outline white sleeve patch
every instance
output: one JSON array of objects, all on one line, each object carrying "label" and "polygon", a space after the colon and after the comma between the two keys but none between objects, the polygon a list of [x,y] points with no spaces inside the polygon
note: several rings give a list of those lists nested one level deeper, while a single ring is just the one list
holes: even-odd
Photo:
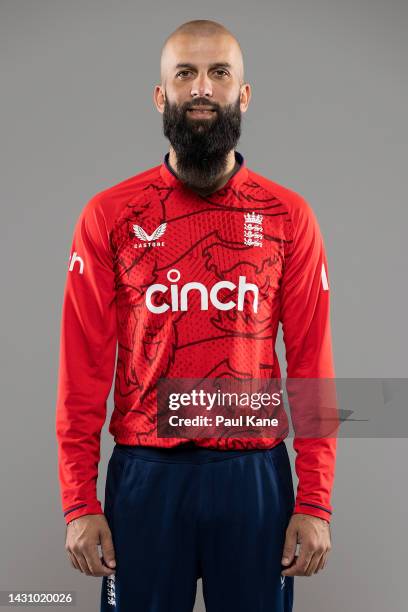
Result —
[{"label": "white sleeve patch", "polygon": [[79,274],[83,274],[84,267],[84,263],[82,258],[78,255],[76,251],[75,250],[71,256],[70,254],[69,261],[69,271],[72,272],[76,263],[79,265]]},{"label": "white sleeve patch", "polygon": [[323,290],[329,290],[329,286],[326,272],[324,262],[322,265],[321,274],[321,278],[322,282]]}]

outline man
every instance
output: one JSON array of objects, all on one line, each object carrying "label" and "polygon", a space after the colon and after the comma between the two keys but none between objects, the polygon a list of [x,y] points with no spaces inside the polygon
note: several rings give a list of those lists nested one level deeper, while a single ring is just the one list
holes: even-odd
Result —
[{"label": "man", "polygon": [[[311,576],[325,567],[330,547],[331,494],[334,477],[336,439],[295,437],[296,469],[299,481],[295,500],[289,460],[283,437],[233,437],[205,438],[161,437],[157,432],[158,379],[279,378],[281,373],[274,346],[280,320],[283,326],[288,378],[334,378],[329,317],[329,290],[325,249],[314,213],[302,196],[250,170],[235,147],[240,137],[241,113],[246,112],[251,96],[250,84],[245,83],[241,49],[233,34],[214,21],[197,20],[182,25],[166,39],[161,58],[161,85],[155,86],[154,97],[171,148],[161,164],[96,194],[83,209],[74,232],[63,303],[57,409],[57,432],[62,503],[67,526],[66,549],[74,568],[88,575],[102,577],[101,611],[186,612],[193,610],[197,578],[201,576],[207,612],[292,611],[294,576]],[[118,344],[114,393],[115,407],[108,429],[117,442],[108,466],[104,512],[96,494],[101,432],[106,416],[106,404],[113,378]]]}]

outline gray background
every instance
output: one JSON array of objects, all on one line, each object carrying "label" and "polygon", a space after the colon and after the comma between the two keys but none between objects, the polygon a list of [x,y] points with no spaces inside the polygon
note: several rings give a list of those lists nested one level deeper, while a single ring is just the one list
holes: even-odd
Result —
[{"label": "gray background", "polygon": [[[238,147],[250,168],[303,194],[316,211],[327,246],[332,296],[332,323],[337,377],[407,377],[407,310],[405,238],[408,218],[406,198],[407,106],[406,54],[407,4],[400,0],[285,1],[183,2],[1,0],[1,225],[1,379],[2,399],[0,461],[2,476],[0,589],[75,590],[80,612],[98,610],[100,581],[72,569],[64,551],[65,525],[61,512],[57,476],[54,424],[60,308],[73,227],[81,209],[94,193],[159,163],[169,147],[161,133],[162,119],[152,104],[153,86],[159,82],[159,50],[166,36],[182,22],[197,18],[215,19],[225,24],[239,38],[245,55],[246,79],[253,87],[253,97],[243,121],[243,134]],[[332,529],[334,547],[326,570],[314,577],[295,579],[295,612],[406,611],[406,488],[407,439],[340,439]],[[98,494],[103,498],[105,471],[113,443],[105,423]],[[196,610],[204,610],[199,582]],[[292,440],[287,441],[293,462]]]}]

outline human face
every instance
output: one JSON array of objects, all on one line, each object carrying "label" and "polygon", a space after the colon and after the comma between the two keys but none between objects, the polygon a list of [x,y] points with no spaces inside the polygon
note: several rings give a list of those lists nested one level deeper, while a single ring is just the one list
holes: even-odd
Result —
[{"label": "human face", "polygon": [[229,153],[236,145],[240,137],[241,121],[241,113],[247,109],[247,86],[240,88],[241,69],[239,48],[231,37],[220,35],[209,37],[182,35],[172,42],[162,61],[162,75],[165,87],[156,87],[155,100],[159,111],[163,113],[163,131],[176,153],[178,174],[182,180],[192,185],[206,187],[212,184],[224,171]]}]

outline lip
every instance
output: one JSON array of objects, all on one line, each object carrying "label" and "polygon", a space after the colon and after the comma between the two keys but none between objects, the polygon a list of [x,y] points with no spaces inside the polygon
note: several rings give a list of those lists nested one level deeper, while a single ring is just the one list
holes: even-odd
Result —
[{"label": "lip", "polygon": [[188,109],[188,113],[192,116],[199,117],[209,117],[213,115],[216,111],[213,109],[203,107],[201,108],[196,108]]},{"label": "lip", "polygon": [[189,109],[187,110],[200,110],[215,111],[215,109],[211,107],[203,106],[199,106],[197,107],[192,107]]}]

